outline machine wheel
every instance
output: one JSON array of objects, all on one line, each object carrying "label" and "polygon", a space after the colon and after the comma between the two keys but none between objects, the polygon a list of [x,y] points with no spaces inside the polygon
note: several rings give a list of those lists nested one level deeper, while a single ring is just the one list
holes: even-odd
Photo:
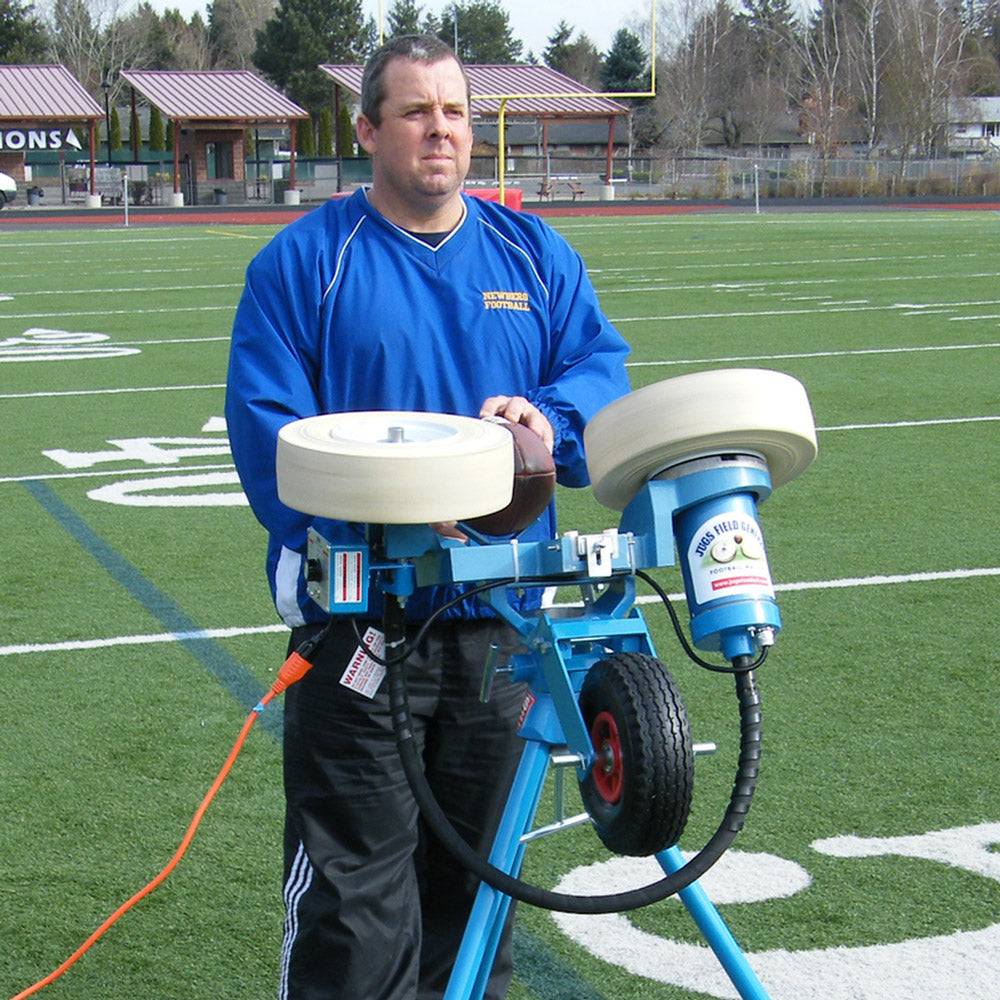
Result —
[{"label": "machine wheel", "polygon": [[445,414],[392,411],[360,411],[308,417],[285,425],[278,434],[276,466],[279,499],[289,507],[309,514],[342,520],[384,524],[422,524],[473,518],[500,510],[510,502],[513,489],[514,458],[511,432],[491,421]]},{"label": "machine wheel", "polygon": [[684,704],[671,675],[657,658],[639,653],[617,653],[591,666],[580,693],[580,707],[596,752],[594,766],[580,784],[584,804],[604,845],[618,855],[649,856],[677,842],[687,821],[693,790],[693,749]]},{"label": "machine wheel", "polygon": [[655,383],[634,391],[603,408],[590,420],[584,433],[588,469],[596,498],[610,509],[623,510],[645,484],[668,467],[695,457],[747,451],[759,454],[766,460],[774,488],[793,479],[811,463],[817,452],[816,433],[809,400],[801,383],[787,374],[763,369],[733,369],[698,372]]}]

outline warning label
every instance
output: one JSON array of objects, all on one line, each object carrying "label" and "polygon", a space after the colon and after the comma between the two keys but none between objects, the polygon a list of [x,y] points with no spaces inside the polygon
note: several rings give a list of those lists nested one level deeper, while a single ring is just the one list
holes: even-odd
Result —
[{"label": "warning label", "polygon": [[377,657],[384,658],[385,637],[383,633],[374,627],[368,627],[362,638],[362,644],[357,648],[340,680],[340,684],[370,699],[374,697],[386,673],[386,667],[369,656],[368,650]]},{"label": "warning label", "polygon": [[360,551],[337,550],[331,554],[333,581],[330,596],[333,604],[359,604],[364,599],[364,571],[363,556]]}]

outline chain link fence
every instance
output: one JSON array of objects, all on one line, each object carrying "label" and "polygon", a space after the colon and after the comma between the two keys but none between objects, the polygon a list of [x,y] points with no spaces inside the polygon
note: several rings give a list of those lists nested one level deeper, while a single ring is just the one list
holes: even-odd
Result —
[{"label": "chain link fence", "polygon": [[[505,185],[521,189],[524,205],[558,201],[629,200],[722,200],[919,197],[964,198],[1000,198],[1000,153],[942,159],[908,159],[849,157],[822,158],[800,154],[776,156],[729,156],[710,151],[684,155],[614,156],[611,183],[607,181],[607,155],[516,156],[505,159]],[[221,200],[239,204],[249,202],[279,203],[289,186],[288,163],[260,162],[248,163],[247,181],[206,181],[193,190],[187,163],[181,163],[181,184],[187,205]],[[371,166],[368,158],[315,158],[297,158],[296,185],[304,202],[316,202],[371,181]],[[47,191],[49,203],[83,201],[89,189],[89,171],[83,164],[37,163],[33,168],[33,184]],[[129,172],[131,201],[136,204],[166,205],[173,188],[173,159],[118,167]],[[497,187],[499,179],[499,159],[495,156],[474,156],[466,187]]]},{"label": "chain link fence", "polygon": [[[607,159],[603,156],[577,157],[519,156],[506,160],[506,183],[521,187],[527,200],[611,197],[618,199],[709,199],[889,197],[1000,197],[1000,155],[941,159],[908,159],[852,157],[821,158],[798,155],[772,156],[728,156],[711,153],[624,158],[616,156],[612,162],[612,195],[606,190]],[[498,160],[494,157],[476,157],[469,178],[480,183],[497,182]]]}]

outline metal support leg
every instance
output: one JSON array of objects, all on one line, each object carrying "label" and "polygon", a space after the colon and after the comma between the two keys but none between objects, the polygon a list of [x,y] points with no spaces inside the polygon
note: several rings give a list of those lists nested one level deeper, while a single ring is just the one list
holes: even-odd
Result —
[{"label": "metal support leg", "polygon": [[[445,995],[445,1000],[482,1000],[511,901],[511,897],[481,882],[466,928]],[[490,854],[490,862],[505,873],[515,875],[519,872],[525,847],[521,839],[531,828],[544,785],[552,747],[547,744],[531,741],[526,744]]]},{"label": "metal support leg", "polygon": [[[510,904],[510,897],[485,884],[480,885],[445,995],[445,1000],[482,1000]],[[490,863],[511,875],[520,870],[524,852],[523,836],[531,827],[547,774],[552,746],[529,741],[526,746],[490,855]],[[769,996],[752,969],[731,932],[699,883],[695,882],[677,893],[743,1000],[769,1000]],[[665,873],[672,874],[686,863],[678,847],[673,846],[657,854],[656,858]]]},{"label": "metal support leg", "polygon": [[[747,960],[729,929],[699,883],[696,881],[678,894],[743,1000],[769,1000],[768,995]],[[657,859],[665,873],[672,874],[684,866],[685,862],[682,854],[677,846],[672,846],[657,854]]]}]

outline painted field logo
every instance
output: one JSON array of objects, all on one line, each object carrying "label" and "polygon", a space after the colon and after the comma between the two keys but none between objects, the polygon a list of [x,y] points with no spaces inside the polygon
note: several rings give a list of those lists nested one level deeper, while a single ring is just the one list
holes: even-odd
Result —
[{"label": "painted field logo", "polygon": [[[115,469],[123,465],[139,465],[145,470],[161,470],[156,474],[139,476],[134,468],[122,471],[120,480],[90,489],[86,494],[89,499],[120,506],[157,508],[227,506],[244,506],[248,503],[236,472],[231,467],[231,454],[222,417],[213,417],[202,426],[203,437],[142,437],[106,440],[108,448],[86,452],[59,448],[43,450],[42,454],[68,470]],[[184,468],[186,461],[213,459],[225,459],[223,463]]]},{"label": "painted field logo", "polygon": [[[790,951],[776,949],[747,953],[746,957],[771,1000],[951,1000],[994,1000],[1000,980],[1000,921],[982,929],[911,938],[904,941]],[[725,1000],[736,1000],[740,996],[712,952],[704,946],[666,939],[637,928],[624,914],[594,917],[553,912],[553,918],[564,933],[596,957],[641,976]],[[874,838],[840,836],[812,842],[812,849],[823,855],[846,859],[894,856],[942,864],[1000,883],[1000,823],[988,823],[909,836]],[[699,881],[714,904],[751,903],[786,898],[809,889],[812,879],[802,866],[771,854],[752,854],[731,850]],[[569,872],[554,890],[576,894],[625,890],[663,876],[654,858],[615,858]]]},{"label": "painted field logo", "polygon": [[30,328],[20,336],[8,337],[0,341],[0,362],[45,361],[100,359],[138,354],[139,348],[117,346],[110,343],[110,337],[106,334],[95,332],[73,332],[44,328]]}]

